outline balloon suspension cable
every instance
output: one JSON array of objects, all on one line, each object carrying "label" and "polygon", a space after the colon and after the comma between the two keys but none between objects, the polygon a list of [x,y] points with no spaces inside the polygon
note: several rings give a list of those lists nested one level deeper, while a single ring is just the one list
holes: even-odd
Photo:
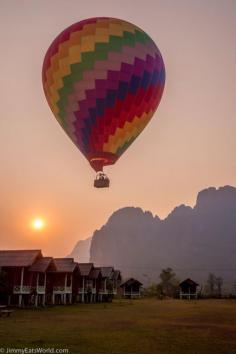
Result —
[{"label": "balloon suspension cable", "polygon": [[110,183],[110,181],[106,174],[104,172],[100,171],[98,172],[97,173],[96,177],[94,181],[94,187],[97,188],[108,188]]}]

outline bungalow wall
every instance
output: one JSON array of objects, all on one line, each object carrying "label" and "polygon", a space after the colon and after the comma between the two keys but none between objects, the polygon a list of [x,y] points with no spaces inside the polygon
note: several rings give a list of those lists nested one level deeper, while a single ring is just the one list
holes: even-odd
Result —
[{"label": "bungalow wall", "polygon": [[30,295],[32,291],[32,287],[34,283],[34,275],[29,272],[29,267],[3,267],[2,269],[6,274],[6,283],[8,290],[8,304],[19,305],[19,306],[23,305],[30,305],[31,301],[31,297]]}]

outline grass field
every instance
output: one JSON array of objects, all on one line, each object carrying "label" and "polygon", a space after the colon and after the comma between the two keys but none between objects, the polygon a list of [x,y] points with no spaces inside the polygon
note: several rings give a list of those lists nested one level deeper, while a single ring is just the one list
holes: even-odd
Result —
[{"label": "grass field", "polygon": [[207,354],[236,354],[236,300],[209,300],[191,301],[144,299],[142,300],[118,300],[108,304],[82,304],[39,309],[15,310],[10,318],[0,318],[0,347],[9,347],[24,348],[41,347],[68,348],[70,354]]}]

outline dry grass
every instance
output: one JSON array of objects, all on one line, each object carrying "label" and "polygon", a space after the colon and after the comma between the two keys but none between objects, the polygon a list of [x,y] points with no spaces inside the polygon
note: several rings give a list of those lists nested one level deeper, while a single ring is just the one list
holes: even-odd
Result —
[{"label": "dry grass", "polygon": [[115,301],[111,304],[81,304],[64,307],[58,307],[34,310],[16,310],[10,318],[0,318],[0,346],[5,347],[9,346],[18,348],[29,347],[42,347],[69,348],[69,354],[236,354],[236,300],[210,300],[192,301],[144,299],[131,301]]}]

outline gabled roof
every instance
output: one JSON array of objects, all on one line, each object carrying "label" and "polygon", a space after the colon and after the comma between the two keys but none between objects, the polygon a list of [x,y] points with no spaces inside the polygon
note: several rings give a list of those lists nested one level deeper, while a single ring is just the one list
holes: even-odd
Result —
[{"label": "gabled roof", "polygon": [[113,277],[114,280],[119,280],[117,279],[121,278],[121,272],[118,270],[114,270]]},{"label": "gabled roof", "polygon": [[79,269],[81,276],[89,276],[90,273],[93,267],[93,263],[78,263]]},{"label": "gabled roof", "polygon": [[94,279],[98,279],[100,275],[101,278],[101,269],[99,268],[93,268],[90,273],[89,276],[89,278]]},{"label": "gabled roof", "polygon": [[42,258],[37,260],[29,269],[29,271],[34,272],[40,272],[44,273],[47,271],[51,271],[56,270],[56,266],[54,261],[52,257],[44,257]]},{"label": "gabled roof", "polygon": [[114,273],[114,268],[112,267],[101,267],[101,271],[103,279],[104,278],[108,278],[112,277],[113,271]]},{"label": "gabled roof", "polygon": [[198,286],[200,285],[189,278],[185,279],[187,280],[182,281],[179,285],[180,286],[185,285],[185,284],[194,286]]},{"label": "gabled roof", "polygon": [[35,262],[37,258],[42,258],[42,255],[41,250],[1,250],[0,253],[0,267],[26,267],[30,266]]},{"label": "gabled roof", "polygon": [[54,272],[63,273],[73,273],[74,269],[75,270],[77,266],[78,268],[78,263],[74,262],[74,259],[72,258],[54,258],[54,261],[56,266],[56,270],[52,271]]},{"label": "gabled roof", "polygon": [[143,284],[137,280],[133,278],[131,278],[127,280],[120,285],[120,287],[129,286],[136,284],[139,284],[137,285],[142,286]]}]

